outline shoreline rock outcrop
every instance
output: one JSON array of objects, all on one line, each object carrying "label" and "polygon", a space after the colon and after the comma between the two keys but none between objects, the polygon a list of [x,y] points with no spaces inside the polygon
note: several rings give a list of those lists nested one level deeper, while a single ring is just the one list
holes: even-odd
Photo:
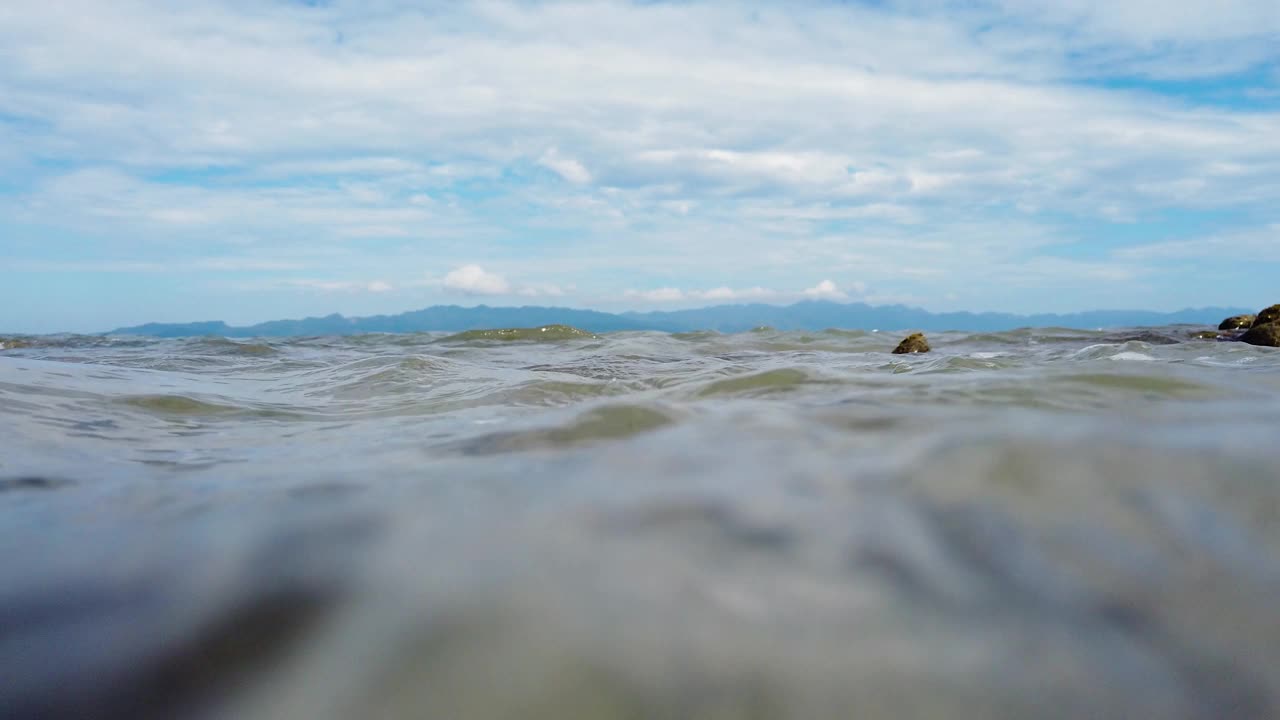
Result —
[{"label": "shoreline rock outcrop", "polygon": [[1218,330],[1235,330],[1248,329],[1253,323],[1257,316],[1246,314],[1229,317],[1223,320],[1218,326]]},{"label": "shoreline rock outcrop", "polygon": [[[1259,346],[1280,347],[1280,304],[1274,304],[1262,310],[1255,315],[1238,315],[1224,319],[1218,327],[1219,331],[1217,339],[1221,341],[1238,341]],[[1201,338],[1208,339],[1209,331],[1192,333],[1192,338]]]},{"label": "shoreline rock outcrop", "polygon": [[1276,304],[1266,308],[1258,313],[1250,327],[1258,327],[1280,321],[1280,304]]},{"label": "shoreline rock outcrop", "polygon": [[1280,322],[1272,322],[1262,325],[1256,325],[1252,327],[1240,337],[1241,341],[1252,345],[1274,347],[1280,347]]},{"label": "shoreline rock outcrop", "polygon": [[892,354],[926,353],[932,350],[923,333],[917,332],[911,334],[904,338],[892,352]]}]

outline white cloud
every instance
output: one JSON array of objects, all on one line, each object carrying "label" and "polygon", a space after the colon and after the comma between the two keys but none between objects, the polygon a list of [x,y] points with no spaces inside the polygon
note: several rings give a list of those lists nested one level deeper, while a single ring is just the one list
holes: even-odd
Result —
[{"label": "white cloud", "polygon": [[848,299],[848,294],[840,290],[832,280],[823,280],[813,287],[803,290],[803,294],[810,297],[824,299]]},{"label": "white cloud", "polygon": [[995,6],[1016,16],[1036,20],[1039,24],[1080,28],[1084,36],[1096,43],[1104,42],[1135,47],[1148,47],[1161,42],[1204,43],[1218,41],[1243,41],[1280,30],[1280,15],[1274,4],[1261,0],[1127,0],[1120,2],[1107,0],[996,0]]},{"label": "white cloud", "polygon": [[[394,286],[386,281],[378,280],[368,282],[323,280],[313,279],[292,279],[279,283],[286,286],[328,292],[353,293],[384,293],[394,291]],[[256,286],[250,285],[251,288]]]},{"label": "white cloud", "polygon": [[817,152],[798,153],[766,151],[748,152],[712,148],[708,149],[654,150],[639,153],[635,159],[642,163],[654,166],[660,173],[673,171],[715,183],[752,183],[761,181],[810,186],[817,185],[837,186],[849,181],[852,173],[849,168],[852,158],[837,153]]},{"label": "white cloud", "polygon": [[764,200],[743,202],[743,212],[746,216],[772,220],[800,222],[823,222],[857,220],[884,221],[906,224],[918,223],[922,217],[920,211],[900,203],[876,203],[845,205],[826,202],[814,204],[799,204],[793,201]]},{"label": "white cloud", "polygon": [[1194,261],[1198,263],[1217,262],[1231,265],[1269,263],[1280,263],[1280,222],[1265,227],[1189,239],[1171,240],[1118,249],[1111,254],[1118,260],[1143,262]]},{"label": "white cloud", "polygon": [[223,242],[234,232],[297,237],[299,228],[316,229],[305,238],[313,244],[320,238],[400,237],[445,232],[458,226],[457,214],[400,201],[396,187],[372,188],[351,182],[337,186],[204,187],[197,185],[146,181],[116,168],[90,167],[51,177],[33,187],[25,202],[12,208],[13,216],[36,223],[56,212],[62,212],[59,223],[102,231],[114,229],[130,235],[151,234],[161,237],[174,237],[174,233],[208,233]]},{"label": "white cloud", "polygon": [[300,263],[276,259],[258,259],[251,257],[185,257],[155,261],[118,259],[90,261],[80,260],[35,260],[12,257],[0,257],[0,266],[19,272],[57,273],[172,273],[176,272],[193,273],[226,272],[230,273],[291,271],[305,269]]},{"label": "white cloud", "polygon": [[502,295],[511,293],[511,286],[503,276],[486,271],[479,265],[471,264],[454,269],[444,277],[443,285],[446,289],[474,295]]},{"label": "white cloud", "polygon": [[[454,269],[446,274],[439,286],[447,290],[472,295],[514,295],[526,297],[564,297],[567,290],[557,285],[549,283],[513,284],[505,276],[485,270],[480,265],[469,264]],[[426,282],[426,287],[434,286],[435,282]]]},{"label": "white cloud", "polygon": [[539,160],[539,164],[555,172],[569,182],[577,184],[585,184],[591,182],[592,177],[589,171],[579,162],[573,159],[560,155],[557,149],[553,148],[542,155]]},{"label": "white cloud", "polygon": [[624,293],[625,297],[650,301],[655,302],[671,302],[684,300],[686,296],[682,290],[672,287],[664,287],[646,291],[628,290]]},{"label": "white cloud", "polygon": [[374,156],[339,159],[324,159],[276,162],[264,165],[259,172],[270,177],[292,177],[300,175],[323,176],[356,176],[422,173],[428,171],[419,163],[396,157],[378,157]]},{"label": "white cloud", "polygon": [[751,299],[760,300],[774,298],[780,295],[777,291],[761,287],[754,287],[742,289],[735,289],[724,286],[696,293],[696,296],[706,300],[732,300]]},{"label": "white cloud", "polygon": [[534,285],[523,286],[518,289],[517,294],[528,297],[562,297],[566,295],[566,291],[562,288],[553,284],[540,284]]},{"label": "white cloud", "polygon": [[[703,290],[695,289],[688,290],[672,287],[664,287],[646,291],[638,290],[627,290],[624,294],[625,298],[657,302],[705,301],[778,301],[783,302],[806,298],[813,298],[833,300],[844,300],[849,298],[848,293],[841,291],[831,280],[823,280],[814,287],[799,291],[785,291],[757,286],[737,289],[725,286]],[[864,293],[867,287],[859,281],[852,284],[858,293]]]},{"label": "white cloud", "polygon": [[720,287],[706,291],[703,295],[704,298],[717,300],[728,299],[733,299],[739,296],[738,295],[737,291],[727,287]]}]

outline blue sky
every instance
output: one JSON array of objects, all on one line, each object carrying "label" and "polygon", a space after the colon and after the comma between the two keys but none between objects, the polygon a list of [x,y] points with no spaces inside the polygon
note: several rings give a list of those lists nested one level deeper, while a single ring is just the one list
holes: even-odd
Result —
[{"label": "blue sky", "polygon": [[1270,0],[922,0],[755,2],[486,2],[199,0],[184,2],[65,0],[0,3],[0,332],[96,331],[138,322],[221,319],[238,324],[301,315],[393,313],[433,304],[549,304],[618,310],[812,298],[918,305],[933,310],[1067,311],[1100,308],[1174,309],[1208,305],[1263,306],[1280,300],[1280,3]]}]

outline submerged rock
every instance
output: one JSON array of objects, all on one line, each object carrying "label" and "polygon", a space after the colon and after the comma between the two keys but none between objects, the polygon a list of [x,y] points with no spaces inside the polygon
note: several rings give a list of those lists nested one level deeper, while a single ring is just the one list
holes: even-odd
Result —
[{"label": "submerged rock", "polygon": [[1273,323],[1280,319],[1280,304],[1276,304],[1266,308],[1259,313],[1253,321],[1250,327],[1258,327]]},{"label": "submerged rock", "polygon": [[931,351],[931,349],[923,333],[916,332],[911,334],[904,338],[892,352],[894,354],[923,353]]},{"label": "submerged rock", "polygon": [[1249,344],[1261,346],[1280,347],[1280,322],[1273,322],[1263,325],[1255,325],[1239,339]]},{"label": "submerged rock", "polygon": [[31,347],[31,342],[17,338],[10,338],[0,337],[0,350],[5,350]]},{"label": "submerged rock", "polygon": [[1161,332],[1144,330],[1136,333],[1132,332],[1105,336],[1102,341],[1108,343],[1120,344],[1130,342],[1141,342],[1153,345],[1169,345],[1181,342],[1181,338]]},{"label": "submerged rock", "polygon": [[69,486],[71,482],[63,479],[40,476],[21,476],[8,478],[0,477],[0,493],[19,491],[29,491],[54,490]]},{"label": "submerged rock", "polygon": [[1197,331],[1189,333],[1189,337],[1192,339],[1209,340],[1215,340],[1219,338],[1219,333],[1212,330],[1206,330],[1202,331]]},{"label": "submerged rock", "polygon": [[512,328],[473,330],[447,336],[439,341],[444,342],[460,342],[482,340],[517,341],[555,341],[579,338],[593,338],[597,336],[592,333],[569,326],[558,324],[529,328]]},{"label": "submerged rock", "polygon": [[1223,320],[1218,327],[1219,330],[1227,330],[1248,329],[1253,323],[1256,316],[1247,314],[1229,317]]}]

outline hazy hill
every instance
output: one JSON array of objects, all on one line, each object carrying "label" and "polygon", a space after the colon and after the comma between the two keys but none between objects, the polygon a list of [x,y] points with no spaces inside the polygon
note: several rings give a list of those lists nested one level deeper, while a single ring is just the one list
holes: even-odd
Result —
[{"label": "hazy hill", "polygon": [[1086,329],[1129,326],[1154,326],[1183,323],[1216,325],[1226,316],[1253,311],[1225,308],[1188,309],[1171,313],[1143,311],[1093,311],[1078,313],[1021,315],[1001,313],[976,313],[962,312],[936,313],[903,305],[873,306],[860,303],[845,304],[823,301],[806,301],[787,306],[776,306],[759,304],[718,306],[707,308],[664,312],[626,313],[622,316],[652,327],[669,330],[717,330],[723,332],[739,332],[764,324],[781,330],[820,329],[832,327],[895,330],[1006,330],[1022,327],[1062,327]]},{"label": "hazy hill", "polygon": [[831,327],[894,330],[1004,330],[1027,326],[1085,328],[1164,325],[1181,323],[1216,325],[1222,318],[1251,310],[1236,308],[1205,308],[1166,313],[1143,311],[1095,311],[1069,314],[937,313],[900,305],[886,306],[820,301],[807,301],[785,306],[759,304],[718,306],[686,310],[616,314],[580,309],[541,307],[436,306],[400,314],[349,318],[336,314],[292,320],[278,320],[237,328],[218,321],[183,323],[153,323],[114,330],[109,333],[169,337],[212,335],[235,337],[314,335],[337,335],[380,332],[462,331],[476,329],[564,324],[595,332],[632,330],[741,332],[764,324],[782,330],[817,330]]},{"label": "hazy hill", "polygon": [[212,334],[228,337],[256,337],[314,335],[339,335],[382,332],[393,333],[436,331],[454,331],[506,327],[530,327],[553,324],[565,324],[593,332],[650,329],[647,325],[618,315],[588,310],[544,307],[505,308],[482,306],[467,308],[452,305],[431,307],[399,314],[349,318],[336,314],[320,317],[270,321],[250,326],[232,327],[220,321],[184,323],[153,323],[114,330],[109,334],[118,334],[175,337]]}]

